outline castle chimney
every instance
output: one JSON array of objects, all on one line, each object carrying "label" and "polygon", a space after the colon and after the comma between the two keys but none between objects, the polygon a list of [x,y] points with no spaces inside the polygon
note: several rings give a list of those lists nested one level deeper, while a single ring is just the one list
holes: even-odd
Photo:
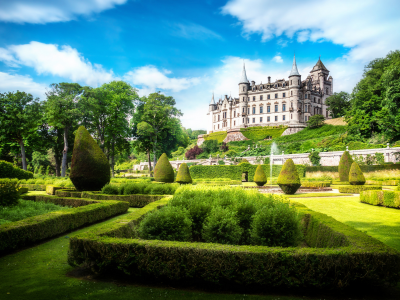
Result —
[{"label": "castle chimney", "polygon": [[271,78],[272,77],[268,76],[268,83],[271,83]]}]

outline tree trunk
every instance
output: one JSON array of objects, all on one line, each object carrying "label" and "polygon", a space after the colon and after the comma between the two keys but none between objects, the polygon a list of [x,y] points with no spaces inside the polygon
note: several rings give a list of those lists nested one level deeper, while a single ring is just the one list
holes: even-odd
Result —
[{"label": "tree trunk", "polygon": [[115,150],[115,136],[113,136],[112,148],[111,159],[111,165],[112,173],[112,177],[114,177],[114,167],[115,163],[114,159],[115,153],[114,154]]},{"label": "tree trunk", "polygon": [[65,177],[66,173],[67,166],[67,162],[68,144],[68,129],[67,125],[64,129],[64,148],[63,153],[62,164],[61,177]]},{"label": "tree trunk", "polygon": [[156,152],[157,142],[157,134],[155,137],[155,141],[153,145],[153,156],[154,154],[153,160],[153,164],[154,168],[155,168],[157,160]]},{"label": "tree trunk", "polygon": [[61,160],[60,156],[59,156],[55,154],[54,156],[55,160],[55,167],[56,177],[60,177],[61,173],[60,175],[61,171],[60,173],[61,167]]},{"label": "tree trunk", "polygon": [[22,139],[19,142],[20,148],[21,146],[21,150],[22,166],[23,170],[27,170],[26,156],[25,151],[24,143]]},{"label": "tree trunk", "polygon": [[148,157],[149,171],[150,178],[151,177],[153,177],[151,173],[151,162],[150,149],[147,150]]}]

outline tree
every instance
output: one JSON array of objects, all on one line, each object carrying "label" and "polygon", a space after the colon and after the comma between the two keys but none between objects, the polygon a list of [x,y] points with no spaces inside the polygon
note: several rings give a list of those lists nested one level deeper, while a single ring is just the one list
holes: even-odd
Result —
[{"label": "tree", "polygon": [[154,166],[156,165],[157,157],[157,149],[161,148],[159,143],[166,131],[169,130],[174,123],[176,124],[176,118],[182,115],[181,111],[176,108],[175,105],[176,103],[173,97],[169,96],[162,95],[161,93],[151,93],[148,97],[144,97],[139,100],[143,103],[143,108],[141,117],[141,121],[143,121],[150,125],[153,131],[153,134],[147,137],[148,141],[151,143],[153,152]]},{"label": "tree", "polygon": [[152,148],[151,137],[151,136],[154,132],[152,127],[146,122],[140,122],[137,126],[137,134],[139,137],[137,145],[137,149],[141,152],[143,151],[147,153],[148,157],[148,166],[149,172],[151,175],[151,161],[150,152]]},{"label": "tree", "polygon": [[67,154],[69,149],[68,136],[70,128],[78,123],[78,121],[82,115],[81,111],[78,106],[79,100],[79,96],[82,91],[82,87],[76,83],[59,83],[57,84],[51,84],[51,90],[46,93],[47,98],[46,107],[46,116],[49,125],[59,128],[63,130],[64,145],[61,170],[61,176],[65,177],[67,166]]},{"label": "tree", "polygon": [[188,160],[195,159],[197,155],[201,154],[202,152],[203,154],[203,149],[202,149],[196,145],[194,147],[188,150],[185,154],[185,156]]},{"label": "tree", "polygon": [[3,143],[11,141],[18,143],[20,147],[22,162],[22,166],[24,170],[27,170],[25,147],[24,141],[31,135],[35,133],[41,121],[41,111],[38,97],[34,100],[33,95],[18,91],[14,93],[12,92],[0,94],[0,139]]},{"label": "tree", "polygon": [[326,101],[326,105],[329,106],[327,109],[330,113],[331,118],[336,118],[344,116],[350,108],[350,95],[347,93],[343,91],[339,93],[335,93],[327,98]]},{"label": "tree", "polygon": [[325,117],[324,119],[323,115],[317,114],[318,115],[311,116],[307,122],[307,126],[310,128],[316,128],[322,126],[324,123]]}]

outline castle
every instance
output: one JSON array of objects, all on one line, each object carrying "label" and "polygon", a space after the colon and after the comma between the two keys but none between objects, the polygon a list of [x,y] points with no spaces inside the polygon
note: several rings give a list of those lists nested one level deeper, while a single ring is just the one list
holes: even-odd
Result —
[{"label": "castle", "polygon": [[284,125],[289,126],[290,132],[286,133],[288,134],[296,132],[304,128],[309,118],[314,115],[320,114],[329,119],[326,103],[325,105],[326,98],[333,94],[333,77],[329,76],[329,72],[320,59],[317,62],[306,79],[302,80],[297,68],[296,59],[294,55],[292,68],[288,80],[282,79],[271,82],[271,77],[268,77],[268,83],[255,85],[255,81],[248,82],[244,63],[241,78],[239,84],[239,99],[226,96],[215,103],[213,94],[209,109],[209,115],[211,119],[211,132],[224,131],[252,126],[271,126]]}]

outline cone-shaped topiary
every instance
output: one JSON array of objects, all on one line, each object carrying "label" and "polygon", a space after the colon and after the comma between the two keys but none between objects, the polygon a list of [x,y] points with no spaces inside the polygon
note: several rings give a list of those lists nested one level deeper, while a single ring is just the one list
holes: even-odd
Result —
[{"label": "cone-shaped topiary", "polygon": [[351,166],[352,166],[353,160],[351,156],[348,151],[345,151],[341,157],[339,164],[338,170],[339,172],[340,181],[349,181],[349,174]]},{"label": "cone-shaped topiary", "polygon": [[72,157],[70,178],[76,189],[82,191],[99,191],[106,184],[110,182],[110,166],[106,156],[96,142],[89,133],[83,126],[80,126],[76,132]]},{"label": "cone-shaped topiary", "polygon": [[364,185],[366,181],[362,171],[361,170],[359,166],[356,162],[353,162],[350,169],[349,176],[349,183],[352,185]]},{"label": "cone-shaped topiary", "polygon": [[169,183],[174,182],[174,171],[170,163],[166,154],[164,154],[166,153],[162,154],[157,163],[154,169],[154,177],[156,181]]},{"label": "cone-shaped topiary", "polygon": [[263,186],[266,182],[267,184],[267,178],[264,171],[263,167],[260,165],[258,165],[257,169],[256,169],[254,177],[254,182],[259,186]]},{"label": "cone-shaped topiary", "polygon": [[179,168],[176,179],[176,183],[177,182],[181,184],[187,184],[192,183],[192,180],[189,169],[186,163],[182,163]]},{"label": "cone-shaped topiary", "polygon": [[295,193],[301,185],[300,179],[297,171],[292,159],[288,159],[283,166],[277,180],[278,185],[279,185],[285,194],[295,194]]}]

